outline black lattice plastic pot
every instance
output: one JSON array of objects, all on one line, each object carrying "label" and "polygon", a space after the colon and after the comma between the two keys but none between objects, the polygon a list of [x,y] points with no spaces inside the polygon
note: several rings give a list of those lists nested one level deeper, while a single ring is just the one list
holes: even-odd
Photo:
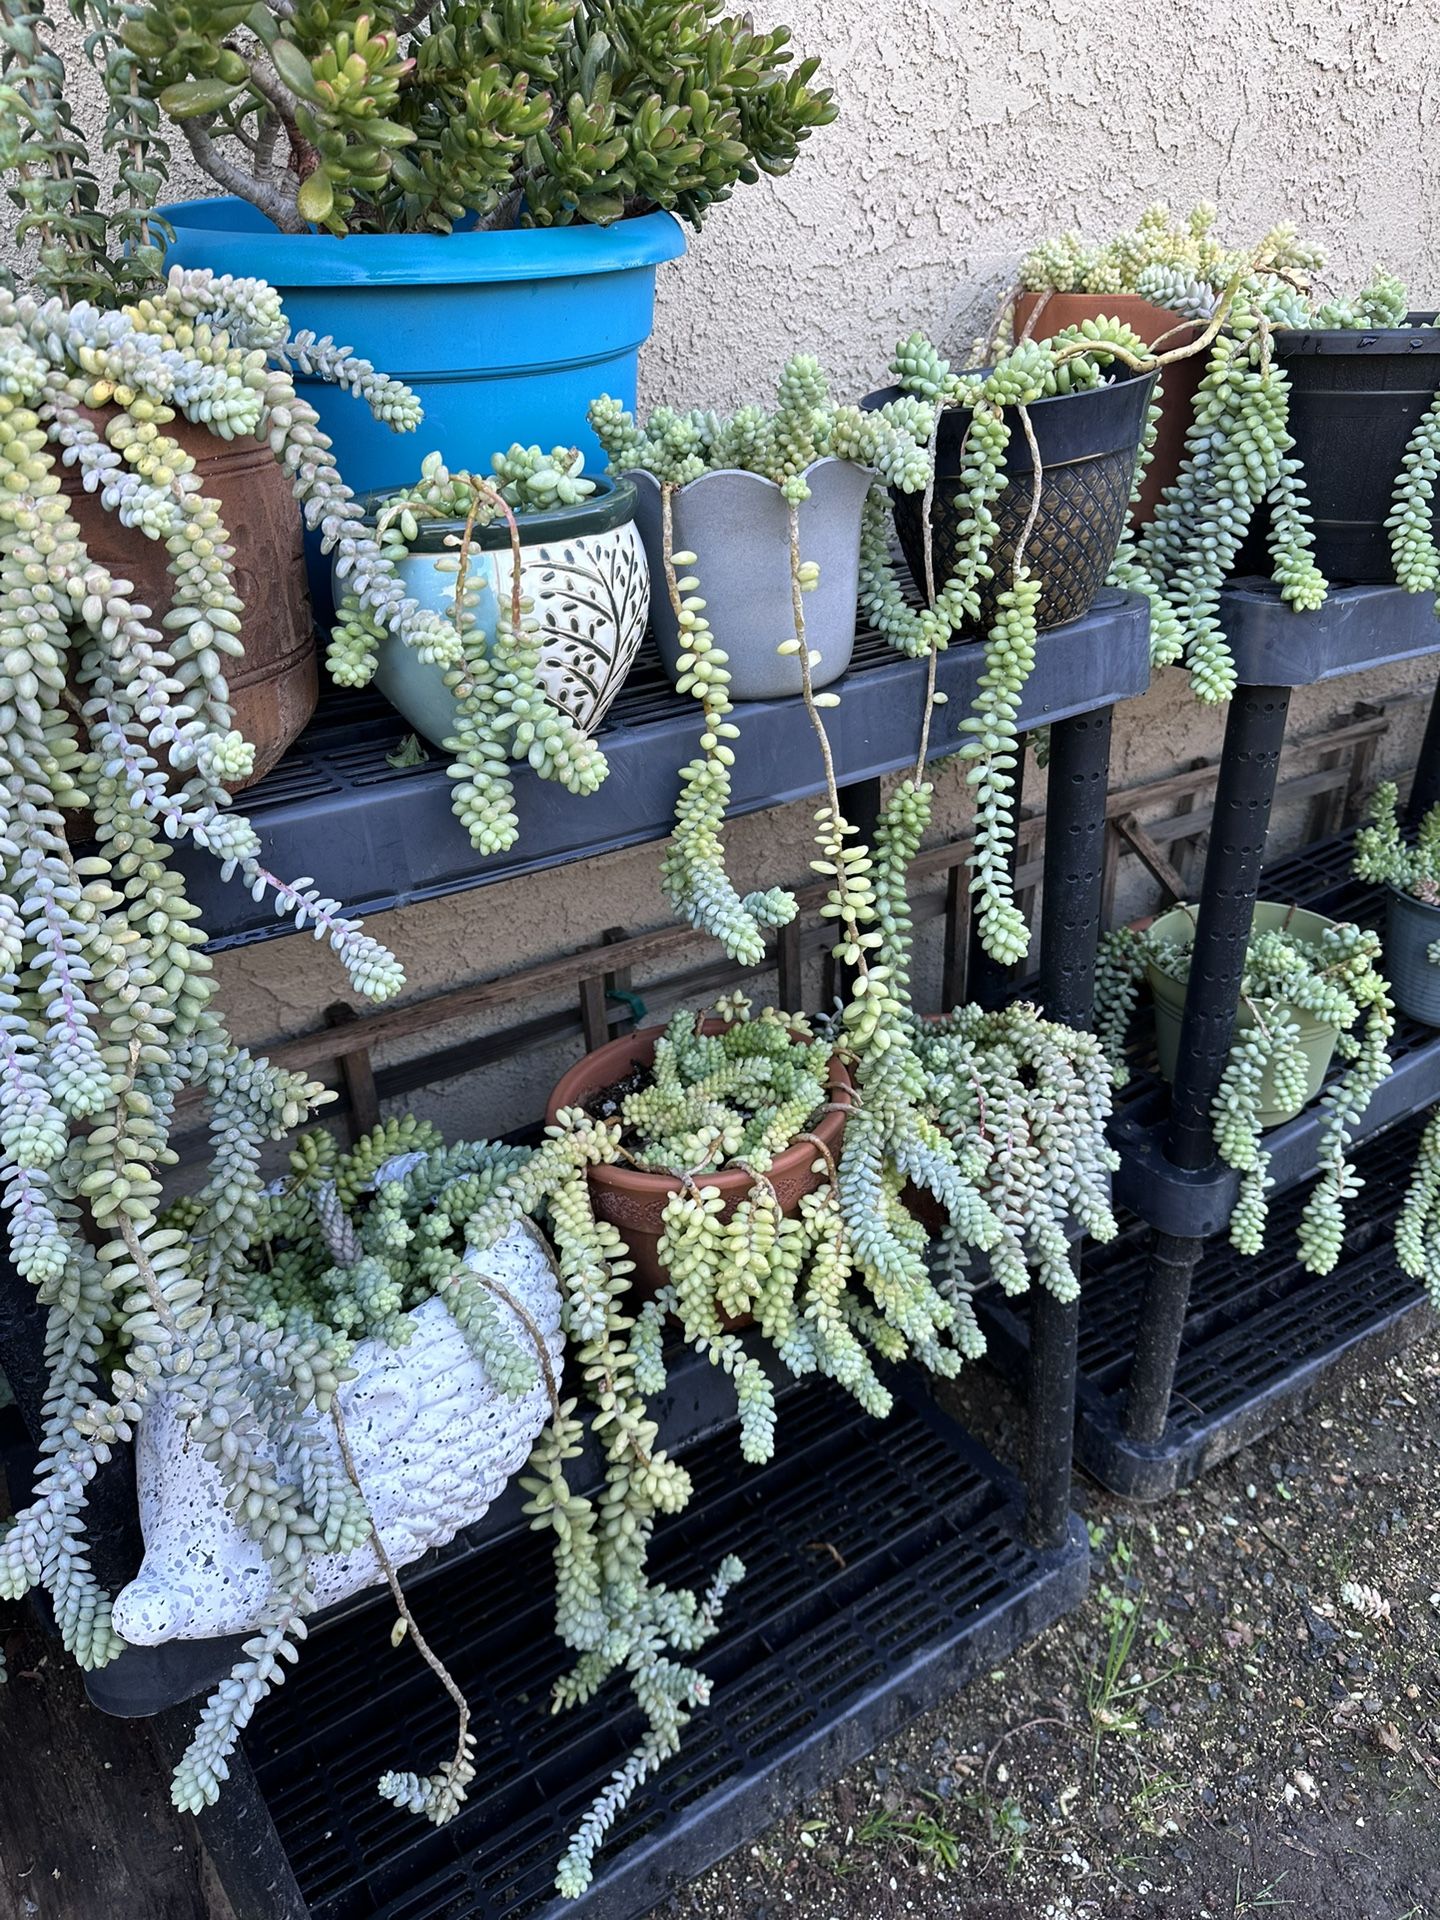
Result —
[{"label": "black lattice plastic pot", "polygon": [[1401,1013],[1426,1025],[1440,1028],[1440,967],[1429,959],[1429,948],[1440,939],[1440,908],[1393,888],[1387,890],[1387,910],[1384,943],[1385,974],[1390,983],[1395,1004]]},{"label": "black lattice plastic pot", "polygon": [[[1257,1119],[1262,1129],[1280,1125],[1294,1117],[1319,1094],[1339,1040],[1340,1028],[1315,1020],[1295,1007],[1285,1009],[1299,1026],[1299,1047],[1305,1057],[1307,1070],[1305,1097],[1298,1103],[1281,1099],[1275,1086],[1273,1067],[1267,1067],[1261,1082],[1261,1103]],[[1188,979],[1178,980],[1147,961],[1146,976],[1154,1007],[1158,1064],[1167,1083],[1175,1080]],[[1284,927],[1305,941],[1318,942],[1325,929],[1338,924],[1324,916],[1285,904],[1261,901],[1256,904],[1252,926],[1255,933]],[[1195,924],[1193,908],[1178,907],[1154,920],[1149,934],[1162,940],[1193,941]],[[1236,1033],[1243,1033],[1257,1025],[1256,1016],[1242,999],[1235,1016]]]},{"label": "black lattice plastic pot", "polygon": [[[1085,616],[1106,581],[1126,526],[1131,486],[1155,376],[1128,374],[1099,387],[1036,401],[1029,409],[1041,463],[1039,511],[1026,548],[1026,566],[1043,583],[1037,618],[1042,631]],[[1029,444],[1012,410],[1010,439],[1005,461],[1007,484],[993,510],[998,525],[992,548],[993,579],[982,592],[982,620],[987,627],[993,619],[995,595],[1008,584],[1015,547],[1031,508],[1035,482]],[[970,415],[961,408],[943,414],[936,445],[937,481],[930,510],[934,576],[938,588],[955,569],[964,512],[956,498],[961,455]],[[891,492],[895,523],[908,566],[917,584],[926,579],[923,495]],[[900,396],[899,386],[869,394],[862,404],[874,408]]]},{"label": "black lattice plastic pot", "polygon": [[1331,583],[1394,584],[1387,517],[1392,508],[1394,487],[1410,437],[1440,388],[1440,329],[1430,324],[1434,315],[1414,313],[1406,329],[1280,330],[1274,336],[1274,352],[1290,381],[1289,424],[1314,525],[1316,562]]}]

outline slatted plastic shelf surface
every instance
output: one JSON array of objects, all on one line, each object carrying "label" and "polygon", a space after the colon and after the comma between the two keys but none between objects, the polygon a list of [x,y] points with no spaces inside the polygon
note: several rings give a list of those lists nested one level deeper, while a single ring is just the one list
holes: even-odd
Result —
[{"label": "slatted plastic shelf surface", "polygon": [[[298,745],[239,802],[259,833],[267,866],[284,880],[306,875],[355,913],[375,912],[668,836],[682,766],[697,750],[702,725],[693,699],[673,693],[648,642],[598,735],[611,769],[599,793],[576,797],[523,766],[514,770],[519,834],[512,852],[482,858],[452,814],[445,756],[435,752],[420,766],[394,767],[389,762],[408,731],[403,720],[377,697],[329,694]],[[1041,636],[1019,723],[1024,730],[1104,707],[1144,691],[1148,684],[1148,619],[1143,600],[1107,590],[1085,618]],[[842,785],[895,771],[914,760],[925,677],[924,663],[899,657],[874,635],[862,635],[827,724]],[[820,753],[802,702],[785,699],[740,704],[731,813],[741,814],[815,795],[824,785]],[[237,887],[224,884],[214,860],[184,847],[175,856],[216,950],[282,934],[291,928]],[[983,664],[983,646],[972,642],[950,647],[940,660],[937,684],[950,698],[933,731],[931,757],[953,753],[961,743],[957,721],[971,706]]]},{"label": "slatted plastic shelf surface", "polygon": [[[125,1718],[149,1715],[206,1694],[236,1665],[245,1634],[206,1639],[171,1641],[155,1647],[128,1646],[117,1659],[85,1675],[89,1699],[102,1710]],[[734,1385],[705,1356],[682,1347],[670,1356],[666,1390],[649,1402],[661,1444],[673,1455],[735,1425]],[[527,1534],[526,1497],[518,1479],[512,1479],[480,1520],[405,1569],[405,1589],[413,1595],[439,1574],[452,1575],[465,1562],[489,1553],[514,1536]],[[588,1430],[583,1455],[568,1468],[571,1487],[582,1492],[597,1492],[603,1482],[603,1456]],[[358,1596],[315,1617],[309,1625],[312,1642],[369,1603],[371,1596]],[[777,1365],[756,1336],[747,1336],[754,1357],[779,1379]]]},{"label": "slatted plastic shelf surface", "polygon": [[[1373,1101],[1355,1159],[1366,1185],[1349,1207],[1345,1251],[1331,1276],[1305,1274],[1295,1261],[1295,1229],[1317,1167],[1318,1108],[1266,1136],[1276,1175],[1265,1250],[1253,1258],[1238,1255],[1218,1228],[1195,1273],[1165,1434],[1155,1445],[1136,1444],[1124,1432],[1124,1395],[1149,1268],[1151,1228],[1125,1205],[1139,1201],[1154,1219],[1159,1211],[1137,1145],[1150,1149],[1163,1131],[1167,1096],[1156,1075],[1141,1071],[1126,1092],[1113,1135],[1125,1161],[1112,1183],[1124,1230],[1107,1248],[1086,1244],[1082,1259],[1076,1459],[1087,1472],[1115,1491],[1140,1499],[1161,1499],[1313,1399],[1341,1367],[1384,1356],[1418,1334],[1430,1315],[1419,1284],[1399,1272],[1391,1237],[1425,1120],[1440,1096],[1440,1033],[1401,1018],[1392,1044],[1395,1071]],[[1296,902],[1335,917],[1377,924],[1383,909],[1377,890],[1351,878],[1353,833],[1321,841],[1264,869],[1259,897]],[[992,1357],[1017,1380],[1028,1361],[1026,1314],[990,1291],[979,1302]]]},{"label": "slatted plastic shelf surface", "polygon": [[246,1741],[257,1779],[316,1920],[520,1920],[526,1916],[627,1920],[749,1838],[891,1731],[1058,1618],[1083,1595],[1088,1555],[1079,1523],[1062,1551],[1037,1553],[1020,1540],[1015,1485],[965,1434],[918,1395],[877,1424],[835,1388],[811,1383],[780,1398],[779,1461],[762,1470],[741,1467],[733,1427],[686,1454],[696,1490],[689,1510],[657,1535],[657,1573],[673,1583],[704,1586],[727,1551],[740,1553],[749,1572],[727,1603],[722,1633],[696,1659],[714,1682],[712,1701],[687,1728],[682,1753],[641,1790],[601,1856],[594,1888],[578,1906],[555,1900],[552,1875],[570,1829],[637,1736],[637,1716],[616,1711],[620,1681],[586,1707],[551,1716],[549,1690],[568,1660],[554,1639],[549,1539],[524,1534],[495,1554],[429,1579],[415,1597],[420,1624],[476,1707],[478,1781],[460,1818],[438,1830],[380,1800],[374,1782],[388,1766],[428,1771],[454,1740],[451,1707],[411,1648],[390,1648],[391,1611],[382,1601],[314,1641],[284,1692],[268,1701]]},{"label": "slatted plastic shelf surface", "polygon": [[[1350,1206],[1344,1252],[1330,1276],[1304,1273],[1295,1259],[1295,1235],[1308,1189],[1296,1188],[1272,1202],[1266,1249],[1254,1258],[1237,1254],[1225,1239],[1210,1240],[1194,1277],[1165,1432],[1154,1446],[1134,1442],[1124,1432],[1124,1395],[1149,1267],[1149,1230],[1133,1218],[1108,1248],[1087,1247],[1082,1271],[1076,1459],[1100,1483],[1138,1500],[1160,1499],[1247,1444],[1332,1386],[1342,1370],[1375,1363],[1416,1337],[1432,1317],[1419,1283],[1401,1273],[1393,1252],[1393,1225],[1404,1195],[1425,1116],[1421,1114],[1366,1143],[1354,1157],[1366,1185]],[[992,1355],[1008,1374],[1025,1366],[1029,1334],[1022,1309],[986,1294],[979,1303]]]}]

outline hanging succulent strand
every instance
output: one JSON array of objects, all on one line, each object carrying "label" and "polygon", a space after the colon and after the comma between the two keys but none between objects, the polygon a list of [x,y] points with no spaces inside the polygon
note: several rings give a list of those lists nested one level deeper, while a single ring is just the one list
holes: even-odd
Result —
[{"label": "hanging succulent strand", "polygon": [[[449,644],[447,629],[406,600],[384,558],[366,537],[314,416],[282,363],[289,336],[276,295],[263,285],[176,272],[160,292],[121,310],[0,295],[0,623],[8,634],[0,718],[0,1167],[14,1265],[47,1310],[42,1462],[31,1497],[0,1536],[0,1590],[9,1598],[46,1586],[67,1648],[87,1667],[111,1660],[121,1647],[84,1550],[83,1511],[91,1480],[160,1391],[173,1398],[271,1572],[271,1600],[235,1671],[207,1706],[175,1780],[176,1804],[195,1809],[215,1799],[241,1730],[290,1657],[312,1604],[304,1558],[316,1538],[363,1539],[364,1509],[316,1486],[305,1423],[332,1405],[341,1361],[315,1328],[237,1313],[232,1284],[265,1210],[260,1153],[330,1096],[322,1085],[258,1059],[230,1041],[213,1005],[210,964],[172,852],[186,840],[332,947],[359,992],[385,999],[403,984],[395,959],[308,880],[281,881],[262,860],[259,839],[227,792],[252,766],[251,748],[234,727],[225,666],[242,648],[244,609],[235,588],[230,534],[167,425],[179,413],[223,439],[250,434],[267,441],[314,525],[366,575],[363,603],[392,629]],[[173,589],[163,622],[88,551],[60,483],[62,462],[135,539],[164,543]],[[176,1102],[191,1089],[208,1105],[214,1155],[188,1231],[161,1211]],[[413,425],[418,410],[404,389],[326,343],[326,365],[392,426]],[[65,816],[83,808],[93,817],[93,844],[72,847]]]}]

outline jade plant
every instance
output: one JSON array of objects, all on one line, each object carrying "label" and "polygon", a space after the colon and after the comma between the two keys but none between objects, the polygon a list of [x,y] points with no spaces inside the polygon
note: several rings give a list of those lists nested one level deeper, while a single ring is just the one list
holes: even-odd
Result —
[{"label": "jade plant", "polygon": [[793,60],[786,27],[760,31],[715,0],[508,0],[483,8],[462,1],[196,0],[73,0],[87,31],[86,56],[102,78],[108,107],[103,147],[119,159],[120,191],[108,207],[67,101],[67,79],[43,0],[4,0],[0,5],[0,164],[13,171],[24,234],[37,235],[47,283],[80,292],[78,277],[130,272],[125,246],[137,240],[150,252],[133,264],[144,275],[156,267],[154,209],[171,157],[161,130],[168,123],[208,179],[257,207],[285,233],[317,226],[334,234],[444,232],[462,222],[501,227],[611,221],[661,207],[697,224],[739,184],[788,171],[809,133],[836,117],[831,91],[815,84],[816,59]]},{"label": "jade plant", "polygon": [[[343,481],[294,372],[341,381],[393,427],[414,425],[413,396],[333,344],[289,335],[276,293],[262,284],[176,271],[155,297],[118,309],[0,295],[0,620],[5,646],[0,718],[0,1168],[13,1266],[45,1307],[49,1372],[35,1490],[0,1535],[0,1593],[48,1589],[65,1646],[87,1668],[119,1654],[109,1606],[87,1563],[82,1516],[91,1477],[140,1420],[153,1390],[183,1382],[204,1435],[227,1429],[220,1464],[230,1495],[277,1575],[277,1604],[207,1725],[212,1775],[305,1609],[292,1576],[297,1535],[288,1496],[267,1480],[268,1383],[281,1383],[300,1409],[333,1390],[335,1373],[306,1331],[246,1323],[231,1311],[226,1268],[243,1249],[260,1192],[260,1153],[328,1096],[320,1085],[254,1056],[230,1040],[215,1000],[205,938],[173,852],[189,847],[333,949],[358,992],[383,1000],[404,983],[394,957],[309,881],[278,878],[226,786],[249,772],[252,750],[234,726],[225,669],[243,651],[244,619],[226,526],[168,427],[177,416],[270,446],[311,526],[364,580],[356,588],[368,611],[410,642],[448,652],[454,631],[406,599]],[[136,601],[129,584],[87,548],[60,481],[68,467],[134,541],[164,543],[173,595],[162,620]],[[213,1151],[204,1194],[209,1224],[204,1259],[161,1211],[177,1102],[188,1091],[208,1106]]]},{"label": "jade plant", "polygon": [[[1388,1044],[1395,1025],[1388,985],[1379,969],[1380,941],[1374,932],[1332,921],[1314,939],[1287,925],[1250,933],[1240,998],[1249,1021],[1236,1029],[1210,1117],[1219,1159],[1242,1175],[1229,1240],[1241,1254],[1256,1255],[1264,1244],[1268,1212],[1269,1162],[1260,1119],[1269,1089],[1276,1106],[1298,1109],[1305,1096],[1307,1065],[1301,1042],[1301,1019],[1337,1028],[1342,1071],[1325,1085],[1318,1149],[1320,1177],[1303,1210],[1298,1235],[1298,1261],[1310,1273],[1327,1274],[1342,1251],[1346,1202],[1358,1191],[1359,1179],[1347,1156],[1356,1128],[1390,1068]],[[1148,965],[1182,985],[1189,978],[1192,942],[1120,927],[1102,941],[1096,988],[1096,1028],[1110,1057],[1117,1087],[1129,1080],[1126,1042],[1138,992]]]},{"label": "jade plant", "polygon": [[75,92],[43,0],[0,0],[0,175],[19,214],[14,237],[34,248],[35,286],[43,292],[104,301],[116,293],[148,290],[162,273],[163,234],[151,216],[169,177],[170,149],[162,133],[162,112],[120,35],[130,9],[78,0],[67,10],[86,30],[85,55],[104,78],[105,111],[99,150],[114,173],[113,193],[103,190],[83,128],[75,120],[71,102]]},{"label": "jade plant", "polygon": [[[1440,907],[1440,802],[1429,809],[1408,843],[1398,816],[1398,790],[1394,782],[1384,782],[1374,791],[1367,809],[1367,820],[1356,833],[1353,868],[1357,877],[1371,884],[1388,886],[1428,905]],[[1440,939],[1429,950],[1430,961],[1440,964]]]},{"label": "jade plant", "polygon": [[[456,734],[444,743],[452,753],[452,809],[481,854],[501,852],[513,845],[519,833],[510,766],[519,760],[578,795],[595,792],[609,771],[603,752],[564,710],[549,700],[538,676],[544,635],[532,601],[523,595],[519,524],[528,514],[580,503],[596,490],[577,449],[516,445],[492,457],[489,477],[447,469],[437,451],[425,457],[417,481],[385,500],[375,524],[375,541],[388,562],[399,563],[426,522],[458,522],[435,566],[456,579],[449,623],[453,629],[444,679],[457,704]],[[357,574],[340,597],[326,656],[331,676],[341,685],[361,687],[373,679],[386,626],[356,591]],[[493,636],[479,612],[481,581],[471,567],[474,532],[503,518],[510,533],[510,594],[501,596]],[[433,642],[423,638],[419,657],[434,661]]]},{"label": "jade plant", "polygon": [[[732,467],[757,474],[779,485],[790,515],[795,624],[791,634],[775,636],[780,654],[800,654],[804,594],[818,582],[818,569],[800,554],[798,505],[810,495],[806,468],[829,455],[873,469],[885,482],[912,490],[922,484],[926,459],[907,422],[834,402],[827,379],[813,356],[796,355],[780,374],[774,411],[750,404],[723,418],[710,411],[658,408],[644,425],[608,394],[591,404],[589,418],[616,475],[635,468],[650,473],[661,487],[664,583],[685,642],[678,688],[695,698],[705,722],[698,755],[682,769],[675,832],[664,859],[663,879],[671,906],[691,924],[720,941],[732,959],[754,965],[764,954],[765,931],[786,924],[796,912],[793,896],[778,886],[742,897],[726,873],[722,835],[738,728],[725,658],[705,617],[702,587],[705,556],[674,550],[673,499],[677,489],[708,471]],[[820,708],[834,705],[840,696],[824,691],[808,695]]]}]

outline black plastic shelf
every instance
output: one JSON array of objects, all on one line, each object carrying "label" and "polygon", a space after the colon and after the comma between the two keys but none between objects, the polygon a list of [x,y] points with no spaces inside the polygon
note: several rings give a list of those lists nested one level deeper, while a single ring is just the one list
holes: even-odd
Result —
[{"label": "black plastic shelf", "polygon": [[[115,1660],[85,1675],[87,1697],[101,1710],[120,1717],[146,1717],[209,1692],[235,1666],[246,1634],[177,1641],[151,1647],[128,1646]],[[681,1346],[668,1356],[667,1390],[650,1403],[662,1445],[675,1456],[736,1425],[733,1382],[704,1356]],[[405,1590],[413,1595],[438,1574],[450,1573],[512,1537],[530,1530],[523,1508],[528,1497],[514,1477],[478,1522],[404,1569]],[[569,1467],[570,1485],[581,1491],[595,1491],[603,1478],[603,1459],[588,1432],[585,1454]],[[310,1638],[325,1633],[374,1601],[367,1592],[326,1610],[309,1623]],[[767,1366],[779,1387],[782,1377],[757,1336],[751,1337],[752,1356]]]},{"label": "black plastic shelf", "polygon": [[1303,687],[1440,652],[1440,626],[1432,593],[1411,594],[1395,586],[1357,586],[1332,589],[1321,609],[1300,614],[1287,607],[1274,583],[1261,579],[1243,579],[1226,588],[1221,595],[1221,621],[1235,659],[1238,681],[1245,686]]},{"label": "black plastic shelf", "polygon": [[[1295,1263],[1295,1227],[1317,1169],[1318,1106],[1265,1135],[1276,1180],[1265,1249],[1252,1259],[1235,1253],[1225,1238],[1237,1178],[1225,1169],[1195,1177],[1190,1189],[1160,1153],[1168,1107],[1168,1092],[1155,1073],[1140,1071],[1126,1090],[1111,1131],[1123,1161],[1111,1188],[1127,1225],[1110,1247],[1086,1246],[1082,1266],[1075,1459],[1102,1484],[1136,1499],[1159,1499],[1247,1443],[1325,1388],[1335,1369],[1358,1355],[1384,1355],[1417,1334],[1428,1311],[1420,1288],[1395,1265],[1388,1231],[1407,1184],[1419,1130],[1440,1095],[1440,1032],[1401,1017],[1392,1043],[1393,1073],[1378,1091],[1363,1122],[1356,1162],[1368,1184],[1349,1208],[1352,1225],[1336,1272],[1321,1280],[1302,1272]],[[1199,1233],[1207,1242],[1192,1283],[1165,1433],[1153,1444],[1131,1440],[1123,1430],[1124,1396],[1150,1269],[1151,1227],[1158,1222],[1176,1233]],[[1333,917],[1377,924],[1383,913],[1383,895],[1350,875],[1352,832],[1318,842],[1264,869],[1259,895],[1312,907]],[[996,1364],[1018,1379],[1029,1347],[1026,1311],[989,1290],[978,1303]],[[1188,1198],[1190,1224],[1178,1216]]]},{"label": "black plastic shelf", "polygon": [[780,1460],[763,1470],[740,1467],[733,1428],[686,1455],[696,1489],[690,1508],[656,1535],[656,1573],[675,1583],[704,1584],[725,1552],[740,1552],[749,1574],[728,1600],[723,1633],[697,1657],[714,1684],[712,1701],[687,1727],[682,1753],[642,1789],[600,1857],[595,1885],[578,1904],[553,1896],[553,1872],[569,1831],[636,1737],[636,1715],[616,1713],[616,1686],[585,1707],[551,1716],[548,1693],[568,1660],[553,1637],[549,1536],[520,1535],[505,1553],[429,1580],[416,1597],[417,1617],[475,1707],[479,1776],[463,1814],[440,1830],[381,1801],[374,1782],[389,1765],[428,1771],[453,1739],[453,1710],[412,1650],[390,1648],[391,1609],[380,1601],[309,1646],[290,1683],[259,1712],[245,1746],[313,1920],[559,1920],[629,1920],[750,1837],[894,1730],[1065,1614],[1085,1592],[1089,1550],[1078,1520],[1062,1549],[1042,1553],[1022,1543],[1019,1488],[972,1440],[909,1387],[888,1422],[876,1423],[836,1388],[810,1383],[780,1398]]},{"label": "black plastic shelf", "polygon": [[[1333,1388],[1342,1374],[1382,1359],[1418,1336],[1433,1317],[1419,1283],[1402,1274],[1394,1258],[1392,1234],[1426,1116],[1420,1115],[1369,1141],[1354,1157],[1365,1187],[1349,1205],[1345,1249],[1334,1271],[1324,1278],[1306,1274],[1295,1261],[1295,1233],[1308,1190],[1296,1188],[1272,1202],[1266,1248],[1254,1258],[1238,1255],[1223,1238],[1208,1241],[1193,1279],[1164,1434],[1154,1445],[1133,1441],[1123,1428],[1124,1398],[1150,1266],[1150,1230],[1133,1218],[1109,1247],[1087,1247],[1082,1279],[1076,1460],[1090,1475],[1115,1492],[1143,1501],[1160,1500]],[[995,1361],[1012,1376],[1024,1369],[1028,1347],[1026,1308],[987,1292],[977,1303]]]},{"label": "black plastic shelf", "polygon": [[[1161,1148],[1169,1112],[1169,1091],[1156,1072],[1140,1070],[1123,1092],[1112,1127],[1112,1139],[1123,1159],[1112,1183],[1115,1200],[1155,1227],[1178,1234],[1210,1235],[1227,1227],[1239,1179],[1222,1165],[1199,1176],[1181,1176],[1166,1166]],[[1352,877],[1353,831],[1317,843],[1264,869],[1260,897],[1299,904],[1332,917],[1384,929],[1384,892]],[[1355,1135],[1365,1139],[1440,1101],[1440,1031],[1399,1015],[1391,1045],[1392,1072],[1376,1092]],[[1314,1102],[1292,1120],[1266,1133],[1274,1191],[1280,1192],[1316,1174],[1323,1112]],[[1331,1080],[1343,1070],[1343,1061],[1332,1062]]]},{"label": "black plastic shelf", "polygon": [[[417,767],[394,768],[387,761],[409,729],[392,708],[371,696],[329,695],[296,747],[237,803],[256,827],[268,866],[284,879],[306,874],[354,913],[373,913],[668,836],[682,765],[696,752],[702,726],[693,699],[672,692],[649,641],[598,735],[611,769],[600,792],[580,798],[520,767],[514,769],[519,836],[512,852],[481,858],[450,811],[451,781],[440,753]],[[1106,591],[1085,618],[1041,635],[1019,722],[1024,730],[1103,708],[1143,692],[1149,683],[1147,611],[1139,597]],[[898,656],[875,635],[862,635],[827,724],[842,785],[897,771],[914,760],[925,676],[924,664]],[[785,699],[742,703],[732,782],[734,816],[812,796],[824,786],[819,750],[801,701]],[[214,860],[184,847],[175,856],[216,951],[293,931],[239,888],[222,883]],[[951,701],[933,730],[932,758],[955,752],[961,743],[956,722],[971,706],[983,664],[983,646],[973,642],[950,647],[939,659],[938,685]]]}]

